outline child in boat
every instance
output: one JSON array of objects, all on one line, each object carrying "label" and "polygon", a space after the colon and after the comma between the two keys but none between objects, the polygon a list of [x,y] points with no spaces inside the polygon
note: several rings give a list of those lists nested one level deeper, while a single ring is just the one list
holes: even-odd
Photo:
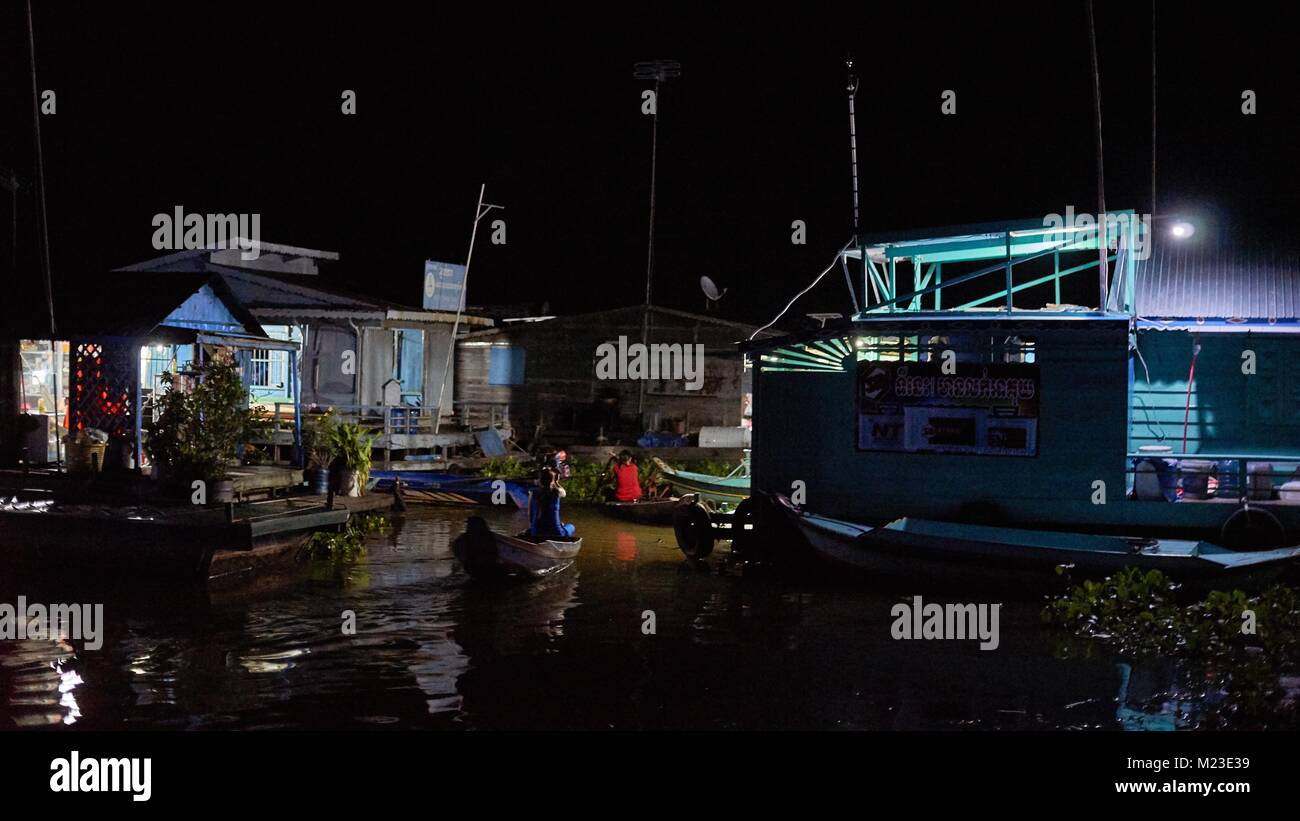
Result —
[{"label": "child in boat", "polygon": [[643,494],[640,484],[639,471],[629,450],[624,450],[616,456],[611,458],[610,472],[615,480],[614,500],[620,502],[634,502],[640,500]]},{"label": "child in boat", "polygon": [[538,490],[530,497],[530,535],[541,538],[573,538],[576,528],[571,524],[562,523],[560,516],[560,500],[566,495],[564,490],[559,484],[557,471],[545,466],[539,473]]}]

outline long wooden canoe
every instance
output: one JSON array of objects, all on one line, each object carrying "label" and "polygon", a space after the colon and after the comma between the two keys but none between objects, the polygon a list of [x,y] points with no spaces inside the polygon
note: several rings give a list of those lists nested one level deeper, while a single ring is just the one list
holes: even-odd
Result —
[{"label": "long wooden canoe", "polygon": [[878,577],[961,586],[982,586],[1010,589],[1059,585],[1064,580],[1104,577],[1126,567],[1158,570],[1190,591],[1221,589],[1258,589],[1300,568],[1300,547],[1240,553],[1205,541],[1140,539],[974,525],[906,518],[878,527],[860,525],[796,509],[784,501],[784,509],[818,559],[825,563]]}]

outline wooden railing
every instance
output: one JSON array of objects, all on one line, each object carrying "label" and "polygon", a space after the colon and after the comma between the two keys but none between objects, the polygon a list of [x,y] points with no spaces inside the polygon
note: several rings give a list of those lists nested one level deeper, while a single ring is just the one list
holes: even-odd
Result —
[{"label": "wooden railing", "polygon": [[[415,434],[433,434],[435,426],[435,409],[411,406],[353,405],[331,405],[335,422],[357,424],[368,432]],[[509,426],[509,403],[491,402],[456,402],[453,406],[453,413],[446,417],[441,427],[446,433],[488,427],[497,428]],[[293,434],[295,413],[293,403],[274,403],[262,407],[262,418],[269,424],[271,435]],[[303,413],[303,424],[308,423],[315,414],[312,410]]]}]

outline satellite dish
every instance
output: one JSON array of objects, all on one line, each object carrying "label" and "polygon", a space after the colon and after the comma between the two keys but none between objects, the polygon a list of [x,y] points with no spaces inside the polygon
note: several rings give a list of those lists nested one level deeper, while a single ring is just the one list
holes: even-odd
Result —
[{"label": "satellite dish", "polygon": [[706,305],[706,309],[721,299],[725,294],[727,289],[719,290],[717,286],[709,276],[701,276],[700,281],[701,288],[707,300]]}]

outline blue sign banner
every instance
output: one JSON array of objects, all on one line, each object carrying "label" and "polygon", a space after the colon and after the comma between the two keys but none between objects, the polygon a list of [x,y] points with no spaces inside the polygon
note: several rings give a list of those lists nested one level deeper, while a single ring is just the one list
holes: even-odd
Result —
[{"label": "blue sign banner", "polygon": [[425,263],[423,289],[423,308],[427,310],[451,311],[464,310],[464,299],[466,268],[462,265],[427,260]]},{"label": "blue sign banner", "polygon": [[954,367],[947,373],[940,362],[896,362],[863,360],[858,362],[858,450],[1029,456],[1037,455],[1037,426],[1039,411],[1039,372],[1036,364],[952,362]]}]

